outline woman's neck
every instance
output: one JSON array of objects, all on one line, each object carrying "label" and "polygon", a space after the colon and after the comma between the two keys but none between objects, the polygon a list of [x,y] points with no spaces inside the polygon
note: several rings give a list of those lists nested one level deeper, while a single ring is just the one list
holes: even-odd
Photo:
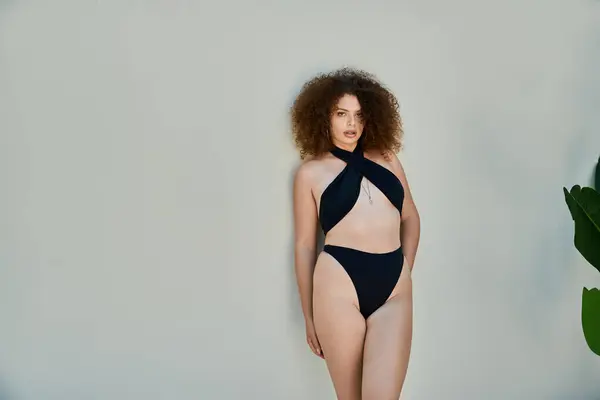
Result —
[{"label": "woman's neck", "polygon": [[343,150],[345,150],[349,152],[353,152],[357,146],[359,142],[355,142],[351,144],[339,143],[335,143],[334,141],[334,146],[335,146]]}]

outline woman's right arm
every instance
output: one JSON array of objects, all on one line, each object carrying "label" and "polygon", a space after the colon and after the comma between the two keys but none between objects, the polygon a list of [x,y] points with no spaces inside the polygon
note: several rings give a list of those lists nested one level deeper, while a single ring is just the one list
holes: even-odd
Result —
[{"label": "woman's right arm", "polygon": [[312,302],[313,282],[313,272],[316,260],[316,249],[318,220],[316,204],[311,187],[311,171],[310,166],[304,163],[298,169],[295,175],[293,189],[294,227],[294,243],[295,271],[302,309],[306,324],[313,324]]}]

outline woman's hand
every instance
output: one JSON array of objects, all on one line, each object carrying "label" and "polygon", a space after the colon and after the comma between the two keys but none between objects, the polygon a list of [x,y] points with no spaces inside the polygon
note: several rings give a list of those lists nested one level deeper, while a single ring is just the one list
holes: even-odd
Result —
[{"label": "woman's hand", "polygon": [[311,321],[306,323],[306,338],[307,342],[313,353],[320,357],[324,359],[323,353],[317,337],[315,328],[314,323]]}]

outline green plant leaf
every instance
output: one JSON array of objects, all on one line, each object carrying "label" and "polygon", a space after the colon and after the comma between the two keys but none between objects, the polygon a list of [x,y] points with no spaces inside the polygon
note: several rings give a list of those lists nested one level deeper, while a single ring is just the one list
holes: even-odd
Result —
[{"label": "green plant leaf", "polygon": [[585,339],[590,349],[596,354],[600,356],[600,291],[596,288],[588,289],[584,287],[582,295],[582,326]]},{"label": "green plant leaf", "polygon": [[570,192],[563,187],[566,202],[568,206],[575,225],[574,242],[576,248],[587,261],[600,272],[600,193],[589,187],[585,187],[581,188],[578,184],[572,187]]},{"label": "green plant leaf", "polygon": [[595,173],[595,190],[599,192],[600,192],[600,158],[599,156],[598,162],[596,166]]}]

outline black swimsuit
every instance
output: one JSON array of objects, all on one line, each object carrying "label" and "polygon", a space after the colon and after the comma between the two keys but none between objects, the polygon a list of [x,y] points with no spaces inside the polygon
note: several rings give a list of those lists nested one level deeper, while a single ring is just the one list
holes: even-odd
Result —
[{"label": "black swimsuit", "polygon": [[[404,197],[404,188],[396,175],[386,168],[364,157],[360,141],[353,152],[336,147],[330,151],[335,156],[342,160],[347,164],[339,174],[326,188],[321,196],[319,208],[319,218],[321,226],[325,235],[351,211],[358,199],[361,187],[363,176],[375,185],[401,213]],[[325,244],[323,250],[336,259],[347,272],[353,283],[357,293],[360,311],[365,319],[387,301],[399,278],[403,267],[404,258],[401,246],[393,251],[385,253],[369,253],[356,249],[335,245]]]}]

